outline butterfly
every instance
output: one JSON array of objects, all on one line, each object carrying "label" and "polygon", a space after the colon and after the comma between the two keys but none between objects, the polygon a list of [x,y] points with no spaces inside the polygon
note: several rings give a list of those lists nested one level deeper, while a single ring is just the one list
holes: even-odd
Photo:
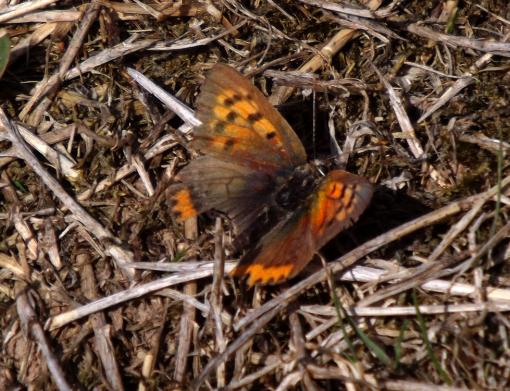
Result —
[{"label": "butterfly", "polygon": [[249,231],[268,210],[277,210],[283,218],[262,237],[258,243],[241,258],[231,275],[247,279],[248,286],[280,283],[297,275],[312,259],[317,251],[339,233],[353,224],[367,207],[373,194],[373,187],[367,179],[341,170],[333,170],[321,178],[313,164],[308,163],[304,146],[289,124],[256,87],[236,70],[224,64],[216,64],[208,74],[197,100],[197,118],[203,123],[193,131],[194,139],[191,146],[204,155],[193,160],[179,172],[177,178],[181,183],[171,186],[171,211],[181,221],[213,209],[224,213],[231,219],[238,234]]}]

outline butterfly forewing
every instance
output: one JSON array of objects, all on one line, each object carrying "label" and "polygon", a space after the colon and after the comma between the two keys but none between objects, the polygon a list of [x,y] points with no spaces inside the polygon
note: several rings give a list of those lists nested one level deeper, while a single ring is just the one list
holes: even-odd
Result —
[{"label": "butterfly forewing", "polygon": [[285,167],[293,167],[306,163],[306,154],[300,140],[287,122],[257,89],[244,77],[231,67],[221,64],[217,64],[210,71],[202,88],[198,101],[197,117],[203,123],[194,132],[194,146],[202,152],[223,160],[234,161],[241,165],[247,165],[258,170],[274,173]]},{"label": "butterfly forewing", "polygon": [[293,277],[305,267],[317,251],[336,235],[350,226],[356,221],[369,204],[373,191],[372,185],[364,178],[336,169],[328,174],[303,206],[265,235],[257,247],[246,254],[232,273],[236,276],[248,278],[247,282],[250,286],[254,284],[277,283]]},{"label": "butterfly forewing", "polygon": [[193,131],[194,138],[193,146],[208,156],[194,160],[178,174],[182,184],[171,187],[172,209],[179,219],[183,220],[211,209],[216,209],[225,213],[233,220],[238,233],[245,231],[269,203],[278,176],[292,170],[295,166],[305,163],[306,155],[300,140],[285,120],[253,85],[237,71],[225,65],[217,64],[208,74],[198,98],[197,118],[203,123]]}]

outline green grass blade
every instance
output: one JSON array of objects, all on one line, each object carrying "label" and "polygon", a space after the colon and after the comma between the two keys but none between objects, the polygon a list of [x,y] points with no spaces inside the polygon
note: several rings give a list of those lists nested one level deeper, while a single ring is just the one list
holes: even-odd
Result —
[{"label": "green grass blade", "polygon": [[413,303],[415,307],[417,320],[422,338],[425,344],[428,355],[431,361],[442,381],[449,385],[452,385],[452,380],[446,372],[442,367],[439,361],[433,351],[432,346],[428,337],[426,324],[424,319],[420,313],[417,299],[415,290],[414,289],[412,295],[413,299]]},{"label": "green grass blade", "polygon": [[409,320],[405,319],[400,329],[399,335],[394,345],[395,361],[395,369],[398,369],[399,366],[402,353],[402,344],[404,337],[405,331],[408,327]]},{"label": "green grass blade", "polygon": [[0,79],[1,79],[6,69],[9,62],[10,48],[10,40],[6,30],[0,30]]},{"label": "green grass blade", "polygon": [[345,326],[344,317],[348,321],[358,336],[372,353],[376,357],[384,364],[390,367],[394,365],[393,360],[389,357],[381,346],[380,346],[373,340],[360,328],[358,326],[354,320],[343,307],[336,293],[332,278],[330,278],[332,295],[338,319],[340,325],[344,333],[344,335],[352,353],[354,356],[354,349],[352,343],[348,337]]}]

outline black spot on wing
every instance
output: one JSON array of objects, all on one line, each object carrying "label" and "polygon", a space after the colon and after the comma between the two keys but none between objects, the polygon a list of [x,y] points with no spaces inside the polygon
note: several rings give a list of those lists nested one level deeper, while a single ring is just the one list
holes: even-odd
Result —
[{"label": "black spot on wing", "polygon": [[223,122],[216,122],[213,127],[214,131],[218,133],[224,133],[225,131],[225,123]]},{"label": "black spot on wing", "polygon": [[236,112],[232,111],[231,111],[227,114],[226,119],[227,121],[232,122],[235,120],[238,115]]},{"label": "black spot on wing", "polygon": [[234,105],[234,104],[242,99],[241,95],[235,94],[231,97],[225,98],[223,102],[223,105],[227,106],[225,107],[230,107]]},{"label": "black spot on wing", "polygon": [[224,145],[224,150],[226,150],[227,151],[232,149],[235,143],[234,140],[230,139],[226,141]]},{"label": "black spot on wing", "polygon": [[253,124],[258,121],[262,119],[264,115],[259,112],[255,112],[248,115],[247,120],[249,123]]}]

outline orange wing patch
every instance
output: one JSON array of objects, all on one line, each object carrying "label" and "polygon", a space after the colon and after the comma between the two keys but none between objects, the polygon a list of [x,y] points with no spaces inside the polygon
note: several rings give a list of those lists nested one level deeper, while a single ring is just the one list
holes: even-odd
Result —
[{"label": "orange wing patch", "polygon": [[332,180],[325,180],[317,190],[312,208],[311,228],[313,233],[318,236],[324,235],[324,233],[329,223],[336,218],[339,221],[343,221],[347,219],[348,215],[347,210],[352,200],[353,194],[353,190],[348,186],[340,181]]},{"label": "orange wing patch", "polygon": [[171,200],[173,204],[171,208],[172,212],[176,214],[178,220],[183,221],[198,214],[197,210],[194,205],[192,199],[191,194],[189,190],[184,188],[172,195]]},{"label": "orange wing patch", "polygon": [[255,130],[259,136],[263,136],[266,140],[270,140],[273,145],[284,149],[282,137],[278,137],[276,128],[265,116],[262,107],[256,103],[254,95],[242,89],[236,92],[226,89],[221,94],[216,97],[216,106],[212,109],[217,118],[226,122],[235,122],[238,126]]},{"label": "orange wing patch", "polygon": [[310,216],[305,206],[296,211],[287,219],[281,222],[262,238],[257,247],[250,251],[241,259],[230,275],[242,278],[248,277],[247,282],[250,287],[256,284],[275,284],[280,283],[295,276],[312,258],[315,250],[310,235]]},{"label": "orange wing patch", "polygon": [[341,170],[336,170],[330,172],[322,181],[312,198],[310,205],[310,227],[317,251],[337,234],[351,226],[360,216],[368,205],[373,194],[373,187],[366,179]]},{"label": "orange wing patch", "polygon": [[295,267],[296,266],[292,264],[269,266],[254,263],[254,264],[238,267],[231,272],[231,275],[238,276],[249,276],[246,282],[250,286],[257,284],[265,285],[277,283],[282,281],[288,279]]}]

